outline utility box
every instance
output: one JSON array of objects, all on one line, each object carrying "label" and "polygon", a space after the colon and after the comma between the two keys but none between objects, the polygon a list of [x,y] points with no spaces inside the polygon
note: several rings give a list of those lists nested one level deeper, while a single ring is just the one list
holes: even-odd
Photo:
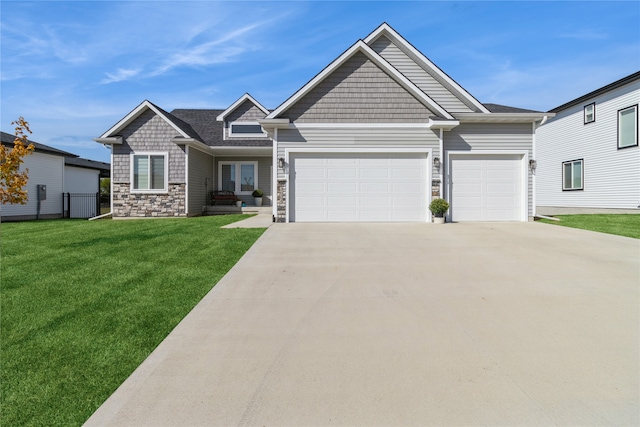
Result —
[{"label": "utility box", "polygon": [[37,185],[37,196],[38,200],[46,200],[46,185]]}]

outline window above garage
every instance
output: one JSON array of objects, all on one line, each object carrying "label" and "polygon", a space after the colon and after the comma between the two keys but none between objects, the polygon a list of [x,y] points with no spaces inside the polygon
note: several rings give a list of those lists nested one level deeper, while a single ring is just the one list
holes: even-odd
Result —
[{"label": "window above garage", "polygon": [[256,122],[231,122],[229,125],[229,137],[265,137],[267,133],[264,133],[262,128],[260,124]]}]

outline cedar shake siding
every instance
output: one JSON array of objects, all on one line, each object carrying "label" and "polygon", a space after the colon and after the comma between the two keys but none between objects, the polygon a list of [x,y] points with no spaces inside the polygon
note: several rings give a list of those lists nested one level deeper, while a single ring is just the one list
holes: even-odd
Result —
[{"label": "cedar shake siding", "polygon": [[418,65],[418,59],[410,53],[406,53],[385,36],[381,36],[371,44],[371,48],[379,54],[391,64],[442,107],[450,113],[463,112],[473,112],[478,110],[472,106],[466,105],[465,102],[454,95],[451,88],[444,82],[433,76]]},{"label": "cedar shake siding", "polygon": [[245,139],[254,140],[265,139],[265,137],[257,137],[255,138],[243,136],[229,136],[230,126],[231,122],[256,122],[265,118],[267,116],[263,111],[247,99],[225,118],[224,127],[224,139]]},{"label": "cedar shake siding", "polygon": [[[113,185],[113,217],[142,216],[186,216],[185,203],[185,155],[184,148],[175,144],[172,140],[179,133],[163,119],[150,110],[145,110],[120,133],[124,142],[120,145],[113,145],[112,181]],[[155,194],[131,194],[130,154],[137,152],[167,152],[169,156],[168,161],[168,192]]]},{"label": "cedar shake siding", "polygon": [[295,123],[317,123],[321,122],[340,123],[418,123],[425,122],[434,114],[409,93],[399,84],[361,53],[356,53],[336,70],[321,82],[300,100],[279,116],[283,118],[288,118]]}]

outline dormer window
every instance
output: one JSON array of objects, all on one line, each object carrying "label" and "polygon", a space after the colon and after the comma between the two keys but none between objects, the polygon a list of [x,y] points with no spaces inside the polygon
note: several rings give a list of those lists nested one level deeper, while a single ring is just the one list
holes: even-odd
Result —
[{"label": "dormer window", "polygon": [[260,124],[256,122],[231,122],[229,126],[229,136],[234,137],[263,137],[267,135],[264,133]]},{"label": "dormer window", "polygon": [[584,124],[595,122],[595,103],[587,104],[584,108]]}]

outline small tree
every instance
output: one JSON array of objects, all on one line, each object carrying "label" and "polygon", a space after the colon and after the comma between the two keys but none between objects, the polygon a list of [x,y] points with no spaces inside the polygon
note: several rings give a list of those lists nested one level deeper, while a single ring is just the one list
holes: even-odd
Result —
[{"label": "small tree", "polygon": [[25,204],[28,199],[28,192],[24,188],[28,180],[28,168],[20,173],[20,165],[24,162],[24,158],[32,153],[35,149],[34,145],[28,142],[28,138],[25,132],[32,133],[27,122],[22,116],[17,120],[12,122],[11,125],[16,125],[15,132],[15,136],[13,148],[9,151],[4,145],[0,143],[0,204]]},{"label": "small tree", "polygon": [[110,194],[110,178],[101,178],[100,181],[100,195],[103,196],[109,196]]}]

